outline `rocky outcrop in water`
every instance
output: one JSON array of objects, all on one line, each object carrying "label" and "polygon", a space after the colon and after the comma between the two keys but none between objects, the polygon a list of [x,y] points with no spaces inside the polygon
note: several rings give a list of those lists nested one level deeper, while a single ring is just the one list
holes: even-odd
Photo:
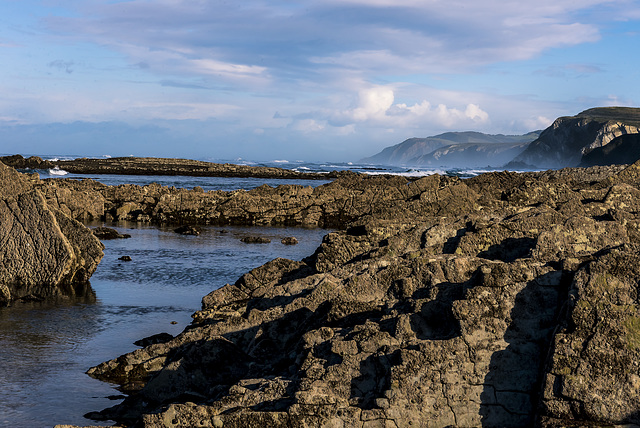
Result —
[{"label": "rocky outcrop in water", "polygon": [[86,292],[89,278],[96,268],[102,257],[102,245],[90,230],[58,209],[49,205],[37,186],[38,179],[21,174],[0,163],[0,305],[5,305],[17,300],[38,300],[72,294],[82,294]]},{"label": "rocky outcrop in water", "polygon": [[80,174],[111,174],[134,175],[174,175],[212,177],[247,177],[285,179],[316,179],[325,180],[339,177],[340,172],[318,173],[308,173],[280,168],[231,164],[223,164],[186,159],[162,158],[123,157],[109,158],[79,158],[71,160],[60,160],[44,161],[38,157],[23,158],[20,154],[10,156],[0,157],[0,162],[18,169],[48,169],[56,167],[69,172]]},{"label": "rocky outcrop in water", "polygon": [[183,333],[96,366],[88,372],[94,377],[119,384],[130,396],[121,404],[90,416],[143,427],[346,426],[350,427],[541,426],[547,427],[640,424],[640,296],[640,163],[626,167],[600,167],[520,174],[505,172],[485,174],[465,181],[436,176],[410,182],[398,177],[353,177],[351,182],[334,183],[336,194],[350,188],[352,199],[340,206],[349,227],[327,235],[315,254],[301,262],[276,259],[205,296],[192,324]]},{"label": "rocky outcrop in water", "polygon": [[539,138],[530,144],[527,149],[514,159],[515,164],[526,164],[536,168],[557,168],[578,166],[582,161],[585,166],[608,164],[626,164],[635,162],[639,158],[635,156],[638,149],[618,151],[620,156],[608,156],[605,148],[619,137],[628,134],[632,135],[640,133],[640,108],[610,107],[608,108],[595,108],[584,111],[575,116],[558,118],[552,125],[541,133]]}]

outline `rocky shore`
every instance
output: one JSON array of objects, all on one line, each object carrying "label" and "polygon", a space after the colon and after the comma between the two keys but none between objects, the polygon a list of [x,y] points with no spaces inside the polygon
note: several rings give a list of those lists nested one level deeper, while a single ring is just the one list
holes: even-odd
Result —
[{"label": "rocky shore", "polygon": [[[119,384],[129,396],[118,406],[88,415],[95,419],[111,419],[126,427],[255,427],[262,426],[313,427],[588,426],[640,425],[640,310],[638,288],[640,278],[640,162],[626,167],[594,167],[532,173],[497,172],[465,180],[435,175],[412,182],[400,177],[347,176],[315,189],[294,186],[264,187],[248,192],[208,192],[132,187],[104,188],[95,183],[41,183],[42,192],[62,210],[81,217],[102,205],[104,215],[134,203],[138,221],[244,222],[252,224],[343,225],[342,231],[327,234],[317,252],[301,262],[276,259],[205,296],[192,324],[176,337],[166,337],[88,370],[92,377]],[[78,191],[94,203],[71,203]]]},{"label": "rocky shore", "polygon": [[[328,234],[316,252],[301,262],[277,258],[205,296],[189,327],[175,337],[161,334],[140,343],[140,349],[89,369],[90,376],[117,384],[129,396],[119,405],[87,415],[94,419],[114,420],[125,427],[195,427],[307,426],[346,427],[542,426],[546,427],[640,425],[640,162],[627,166],[591,167],[527,173],[495,172],[465,180],[435,175],[412,181],[402,177],[348,174],[317,188],[298,186],[261,187],[251,191],[209,192],[152,186],[105,186],[90,180],[40,180],[3,167],[3,227],[20,238],[22,219],[41,211],[51,222],[37,224],[66,238],[71,270],[61,269],[62,284],[88,277],[99,260],[95,238],[76,220],[107,219],[180,224],[221,224],[331,226],[342,230]],[[5,290],[9,273],[20,269],[4,269],[3,286]],[[13,254],[5,253],[2,261],[16,260]]]},{"label": "rocky shore", "polygon": [[24,158],[20,155],[0,157],[0,162],[18,169],[51,169],[56,167],[69,172],[79,174],[113,174],[136,175],[172,175],[214,177],[244,177],[286,179],[316,179],[325,180],[339,177],[340,172],[318,173],[308,173],[280,168],[229,164],[223,164],[185,159],[163,158],[120,157],[103,159],[85,158],[79,158],[71,160],[60,160],[50,161],[35,157]]}]

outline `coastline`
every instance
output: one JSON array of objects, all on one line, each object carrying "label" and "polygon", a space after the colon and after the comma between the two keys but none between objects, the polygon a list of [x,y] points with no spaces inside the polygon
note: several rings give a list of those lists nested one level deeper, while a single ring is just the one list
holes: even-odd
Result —
[{"label": "coastline", "polygon": [[330,171],[325,173],[301,172],[282,168],[241,165],[226,163],[222,164],[188,159],[142,157],[119,157],[103,159],[87,158],[79,158],[71,160],[47,160],[34,156],[25,159],[20,155],[0,157],[0,162],[18,169],[52,169],[56,168],[76,174],[107,174],[130,175],[178,175],[200,177],[222,177],[292,179],[319,180],[334,179],[346,173],[342,171]]},{"label": "coastline", "polygon": [[640,277],[640,162],[627,166],[592,167],[528,173],[496,172],[465,179],[434,174],[415,180],[400,176],[347,174],[317,188],[286,185],[231,192],[130,185],[108,186],[89,180],[31,180],[51,208],[81,220],[114,219],[155,224],[218,224],[331,226],[341,230],[327,234],[314,254],[300,261],[278,258],[244,274],[236,281],[206,295],[191,324],[182,333],[90,368],[91,377],[118,384],[129,395],[120,405],[87,415],[95,420],[113,420],[124,426],[164,427],[212,426],[327,426],[340,423],[355,427],[421,425],[428,421],[435,426],[546,426],[640,423],[638,393],[640,347],[637,330],[640,308],[636,290]]},{"label": "coastline", "polygon": [[[88,415],[96,419],[112,419],[125,426],[184,427],[205,423],[214,426],[326,426],[338,423],[356,427],[421,425],[446,426],[546,426],[638,423],[638,397],[633,386],[640,372],[632,363],[640,352],[634,320],[640,317],[640,308],[634,291],[640,276],[640,189],[640,162],[627,167],[576,168],[536,173],[492,173],[465,180],[434,175],[413,182],[400,177],[349,177],[320,187],[322,192],[332,188],[336,197],[323,204],[313,203],[324,214],[339,206],[341,231],[328,234],[315,254],[299,262],[276,258],[204,297],[192,324],[174,339],[148,346],[90,369],[92,377],[119,384],[129,395],[121,405]],[[268,208],[258,213],[272,219]]]}]

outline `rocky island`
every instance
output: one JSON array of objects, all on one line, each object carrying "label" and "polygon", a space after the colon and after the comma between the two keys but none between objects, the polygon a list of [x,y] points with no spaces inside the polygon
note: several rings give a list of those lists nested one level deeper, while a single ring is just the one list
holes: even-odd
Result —
[{"label": "rocky island", "polygon": [[303,172],[280,168],[231,164],[227,163],[223,164],[185,159],[161,158],[122,157],[110,158],[80,158],[68,160],[44,160],[38,157],[25,158],[20,155],[0,157],[0,162],[18,169],[50,169],[57,168],[77,174],[113,174],[136,175],[175,175],[209,177],[243,177],[289,179],[319,179],[323,180],[336,178],[340,172],[317,173]]}]

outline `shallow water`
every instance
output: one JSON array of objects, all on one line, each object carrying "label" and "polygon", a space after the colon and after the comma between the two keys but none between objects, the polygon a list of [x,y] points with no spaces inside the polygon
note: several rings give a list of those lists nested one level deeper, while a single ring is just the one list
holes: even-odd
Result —
[{"label": "shallow water", "polygon": [[[298,260],[312,254],[328,231],[317,229],[283,228],[204,227],[201,236],[184,236],[174,233],[172,229],[121,223],[114,228],[131,235],[131,239],[106,241],[105,256],[90,281],[97,297],[57,303],[28,303],[0,309],[0,427],[49,427],[60,423],[86,425],[96,423],[82,417],[87,412],[100,410],[120,402],[107,397],[120,394],[113,386],[90,378],[85,373],[90,367],[135,349],[134,341],[161,332],[179,334],[191,320],[191,314],[200,308],[201,297],[226,283],[235,282],[240,275],[276,257],[283,257]],[[239,239],[247,235],[258,235],[272,238],[271,244],[243,244]],[[295,236],[301,243],[293,246],[282,245],[279,241],[286,236]],[[123,262],[117,258],[128,254],[133,261]]]}]

